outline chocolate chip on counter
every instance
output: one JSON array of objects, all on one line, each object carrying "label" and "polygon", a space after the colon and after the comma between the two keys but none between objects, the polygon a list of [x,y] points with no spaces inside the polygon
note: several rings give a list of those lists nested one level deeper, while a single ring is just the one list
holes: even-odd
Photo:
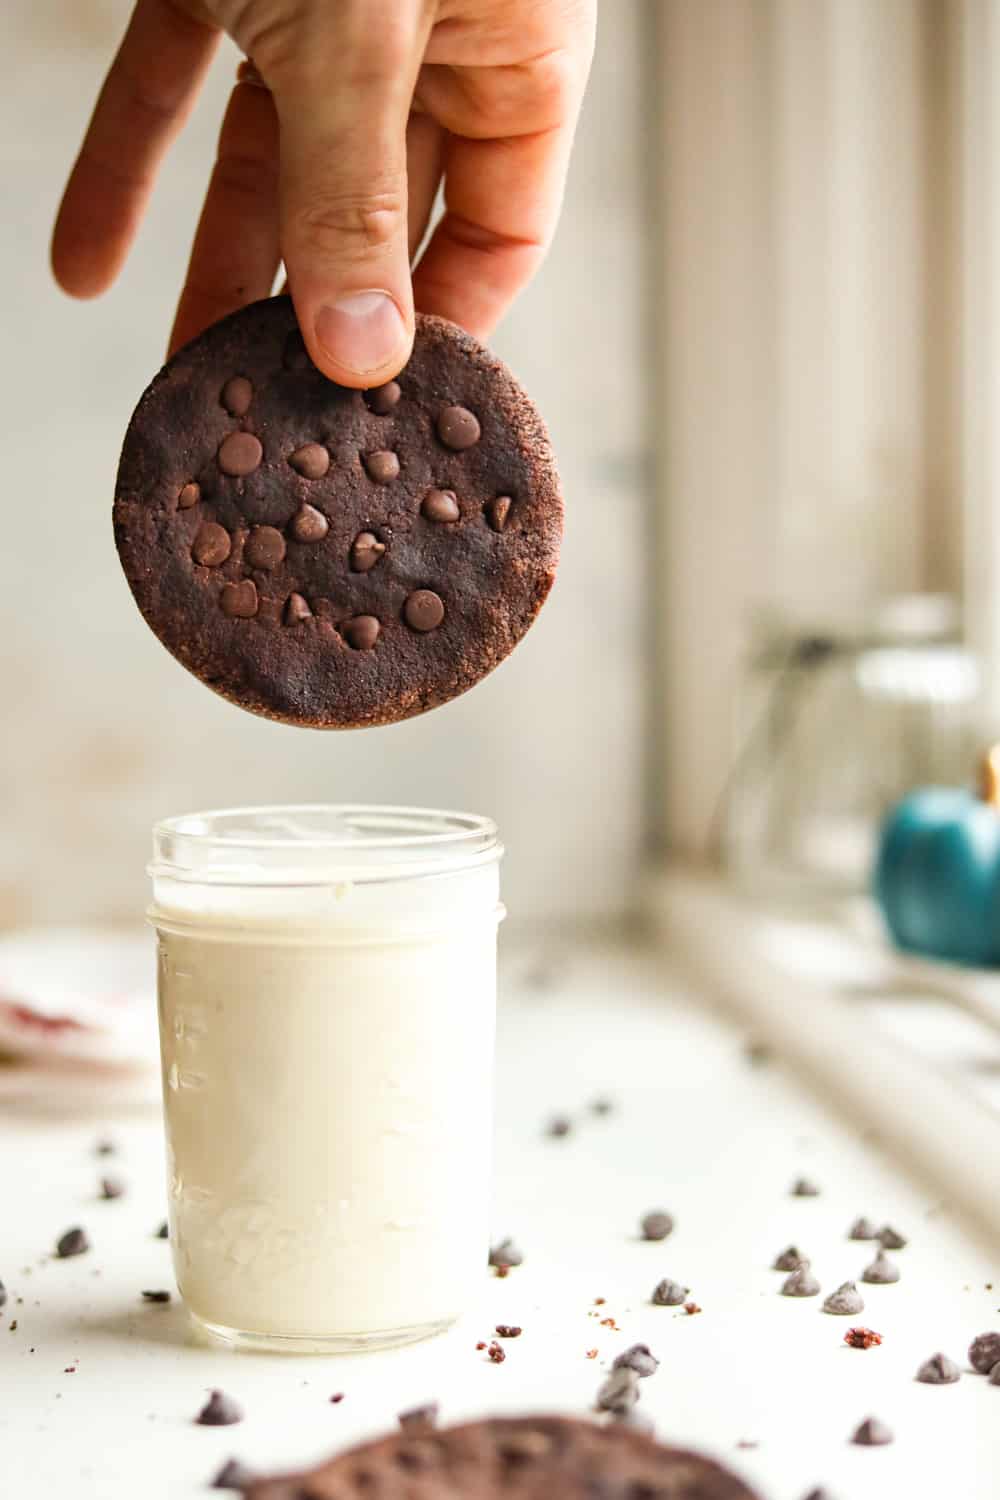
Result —
[{"label": "chocolate chip on counter", "polygon": [[285,539],[280,531],[275,527],[263,525],[254,528],[247,539],[244,549],[244,559],[250,567],[262,570],[268,570],[277,566],[284,560],[286,553]]},{"label": "chocolate chip on counter", "polygon": [[293,625],[312,617],[312,612],[305,598],[297,593],[292,593],[287,600],[284,613],[284,621],[286,625]]},{"label": "chocolate chip on counter", "polygon": [[865,1327],[856,1327],[848,1330],[843,1341],[850,1347],[866,1350],[879,1345],[883,1342],[882,1336],[873,1330]]},{"label": "chocolate chip on counter", "polygon": [[312,505],[303,504],[293,517],[290,524],[290,530],[294,539],[300,543],[309,544],[321,541],[328,534],[329,524],[326,516]]},{"label": "chocolate chip on counter", "polygon": [[697,1315],[702,1312],[702,1308],[698,1304],[693,1301],[689,1301],[684,1303],[684,1312],[689,1316]]},{"label": "chocolate chip on counter", "polygon": [[401,393],[400,387],[396,381],[390,381],[379,387],[373,388],[365,393],[366,402],[370,410],[378,415],[388,415],[395,407],[399,401]]},{"label": "chocolate chip on counter", "polygon": [[351,545],[350,566],[353,572],[366,573],[374,568],[386,551],[386,545],[371,531],[363,531],[357,535]]},{"label": "chocolate chip on counter", "polygon": [[429,489],[421,504],[421,513],[427,520],[437,523],[451,523],[460,520],[460,509],[455,493],[449,490]]},{"label": "chocolate chip on counter", "polygon": [[213,1389],[208,1401],[195,1418],[196,1424],[214,1426],[233,1425],[243,1420],[244,1412],[238,1403],[219,1389]]},{"label": "chocolate chip on counter", "polygon": [[560,1138],[567,1136],[571,1132],[572,1124],[569,1118],[565,1116],[555,1116],[549,1123],[546,1129],[546,1134],[551,1137]]},{"label": "chocolate chip on counter", "polygon": [[343,1401],[345,1392],[338,1392],[331,1395],[329,1399],[331,1404],[338,1404]]},{"label": "chocolate chip on counter", "polygon": [[640,1222],[641,1236],[648,1241],[661,1241],[668,1237],[674,1228],[674,1221],[671,1215],[665,1211],[655,1210],[644,1215]]},{"label": "chocolate chip on counter", "polygon": [[958,1364],[942,1353],[936,1353],[920,1365],[915,1377],[918,1382],[935,1385],[955,1383],[961,1378],[961,1371]]},{"label": "chocolate chip on counter", "polygon": [[974,1370],[982,1374],[989,1374],[1000,1361],[1000,1333],[986,1332],[976,1337],[969,1346],[968,1359]]},{"label": "chocolate chip on counter", "polygon": [[612,1364],[612,1370],[618,1370],[624,1368],[630,1369],[642,1379],[654,1375],[659,1366],[659,1361],[651,1352],[647,1344],[638,1343],[631,1346],[616,1356]]},{"label": "chocolate chip on counter", "polygon": [[191,508],[197,504],[201,497],[200,485],[195,482],[188,482],[183,485],[178,495],[177,505],[179,510],[185,510]]},{"label": "chocolate chip on counter", "polygon": [[804,1177],[796,1180],[793,1184],[791,1190],[791,1195],[798,1197],[813,1197],[821,1195],[819,1186],[809,1179]]},{"label": "chocolate chip on counter", "polygon": [[899,1251],[906,1247],[908,1241],[891,1226],[885,1225],[878,1233],[877,1237],[883,1248],[887,1250]]},{"label": "chocolate chip on counter", "polygon": [[625,1413],[639,1400],[639,1378],[636,1372],[630,1367],[621,1366],[613,1369],[599,1387],[596,1398],[597,1409],[619,1413]]},{"label": "chocolate chip on counter", "polygon": [[410,628],[420,633],[427,633],[437,628],[442,622],[445,616],[445,605],[437,593],[426,589],[420,589],[408,594],[403,607],[403,618]]},{"label": "chocolate chip on counter", "polygon": [[217,452],[217,464],[224,474],[233,477],[246,477],[257,469],[262,461],[263,451],[260,441],[254,434],[243,431],[229,433],[223,440]]},{"label": "chocolate chip on counter", "polygon": [[124,1181],[120,1178],[111,1176],[106,1176],[101,1179],[100,1186],[100,1197],[105,1200],[117,1199],[125,1195],[126,1189]]},{"label": "chocolate chip on counter", "polygon": [[493,1267],[505,1266],[510,1267],[521,1266],[524,1258],[523,1253],[511,1238],[506,1238],[490,1249],[488,1259],[488,1264]]},{"label": "chocolate chip on counter", "polygon": [[380,633],[380,623],[376,617],[369,615],[359,615],[345,622],[342,627],[344,637],[351,648],[358,651],[366,651],[373,648]]},{"label": "chocolate chip on counter", "polygon": [[434,1427],[437,1423],[439,1412],[439,1403],[432,1402],[406,1410],[398,1414],[399,1427],[405,1431],[416,1430],[425,1430]]},{"label": "chocolate chip on counter", "polygon": [[894,1441],[894,1435],[887,1425],[876,1418],[868,1418],[852,1433],[851,1442],[857,1445],[866,1446],[875,1446],[886,1445]]},{"label": "chocolate chip on counter", "polygon": [[855,1315],[863,1310],[864,1302],[855,1282],[849,1281],[844,1283],[828,1296],[823,1303],[823,1310],[828,1313],[836,1315]]},{"label": "chocolate chip on counter", "polygon": [[220,597],[220,605],[223,613],[229,618],[253,618],[257,613],[259,605],[258,593],[254,581],[245,579],[237,583],[228,583],[223,587]]},{"label": "chocolate chip on counter", "polygon": [[206,522],[201,525],[192,542],[191,551],[194,562],[205,567],[215,567],[226,561],[231,551],[231,538],[224,527],[215,522]]},{"label": "chocolate chip on counter", "polygon": [[236,1459],[230,1459],[220,1468],[210,1483],[209,1487],[219,1489],[243,1490],[253,1483],[255,1478],[253,1471]]},{"label": "chocolate chip on counter", "polygon": [[494,1363],[498,1364],[505,1361],[506,1357],[505,1352],[499,1343],[493,1341],[489,1344],[487,1352],[489,1360]]},{"label": "chocolate chip on counter", "polygon": [[891,1284],[897,1282],[900,1278],[900,1272],[898,1266],[885,1255],[884,1251],[880,1249],[875,1258],[862,1272],[862,1280],[870,1284]]},{"label": "chocolate chip on counter", "polygon": [[480,423],[472,412],[459,405],[444,407],[438,415],[436,423],[437,434],[444,445],[455,451],[462,451],[476,444],[479,440],[481,433]]},{"label": "chocolate chip on counter", "polygon": [[236,417],[245,415],[251,404],[253,396],[253,387],[251,381],[245,377],[237,375],[230,378],[223,387],[220,397],[220,403],[229,414]]},{"label": "chocolate chip on counter", "polygon": [[165,1304],[171,1302],[171,1295],[170,1290],[143,1290],[141,1295],[144,1302],[156,1304]]},{"label": "chocolate chip on counter", "polygon": [[330,466],[330,453],[322,444],[313,442],[299,447],[290,456],[288,461],[292,468],[303,477],[310,480],[318,480],[326,475]]},{"label": "chocolate chip on counter", "polygon": [[869,1218],[862,1216],[855,1220],[848,1231],[848,1238],[853,1241],[873,1241],[879,1237],[879,1231]]},{"label": "chocolate chip on counter", "polygon": [[368,476],[375,482],[381,485],[387,484],[397,478],[400,472],[400,464],[397,454],[389,450],[379,450],[363,455],[363,463]]},{"label": "chocolate chip on counter", "polygon": [[89,1239],[84,1229],[79,1227],[74,1227],[64,1233],[57,1242],[56,1253],[59,1258],[67,1258],[84,1253],[91,1248]]},{"label": "chocolate chip on counter", "polygon": [[522,1327],[515,1325],[497,1324],[495,1330],[498,1336],[504,1338],[516,1338],[522,1335]]},{"label": "chocolate chip on counter", "polygon": [[492,530],[498,533],[503,531],[508,521],[512,505],[511,496],[499,496],[488,501],[485,507],[485,512],[488,523]]},{"label": "chocolate chip on counter", "polygon": [[790,1297],[809,1297],[817,1295],[821,1290],[819,1281],[812,1272],[807,1260],[788,1276],[781,1286],[781,1294]]},{"label": "chocolate chip on counter", "polygon": [[168,1239],[169,1235],[169,1226],[167,1221],[163,1221],[163,1222],[158,1229],[154,1237],[164,1240]]},{"label": "chocolate chip on counter", "polygon": [[796,1270],[809,1263],[807,1258],[802,1254],[796,1246],[789,1246],[777,1256],[772,1264],[772,1269],[787,1272]]},{"label": "chocolate chip on counter", "polygon": [[682,1305],[687,1297],[690,1289],[682,1286],[677,1282],[670,1279],[663,1279],[655,1287],[650,1300],[654,1305],[671,1307]]}]

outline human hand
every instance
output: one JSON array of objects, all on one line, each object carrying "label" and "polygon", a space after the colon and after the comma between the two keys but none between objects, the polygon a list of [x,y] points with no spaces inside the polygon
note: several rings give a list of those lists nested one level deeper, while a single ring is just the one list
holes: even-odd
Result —
[{"label": "human hand", "polygon": [[[572,141],[592,53],[596,0],[139,0],[105,82],[62,200],[53,236],[52,261],[58,283],[74,297],[95,297],[115,280],[137,231],[160,163],[191,110],[222,31],[230,33],[265,86],[240,81],[231,94],[170,342],[171,352],[221,316],[270,293],[282,260],[308,352],[327,376],[347,386],[368,387],[388,381],[405,365],[412,343],[415,307],[442,315],[485,338],[543,259],[558,218]],[[442,177],[446,209],[411,277],[411,261],[423,239]]]}]

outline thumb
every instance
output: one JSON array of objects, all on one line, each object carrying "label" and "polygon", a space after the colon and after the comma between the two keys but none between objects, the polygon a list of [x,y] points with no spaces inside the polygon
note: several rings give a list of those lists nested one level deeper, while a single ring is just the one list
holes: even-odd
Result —
[{"label": "thumb", "polygon": [[[299,324],[313,361],[330,378],[349,387],[371,387],[392,379],[408,360],[412,344],[414,320],[407,233],[406,125],[419,55],[398,32],[391,44],[384,33],[373,40],[370,25],[363,36],[324,39],[323,52],[337,62],[300,74],[284,88],[277,77],[273,86],[280,127],[280,191],[281,247]],[[358,13],[347,4],[342,14]]]}]

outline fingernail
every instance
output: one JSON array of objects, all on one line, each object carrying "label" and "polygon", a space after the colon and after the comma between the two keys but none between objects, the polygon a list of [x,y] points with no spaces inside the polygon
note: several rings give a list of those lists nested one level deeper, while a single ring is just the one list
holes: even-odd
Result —
[{"label": "fingernail", "polygon": [[406,329],[400,312],[393,298],[383,291],[365,291],[343,297],[334,304],[321,307],[315,321],[316,337],[331,359],[342,367],[360,375],[381,369],[406,343]]}]

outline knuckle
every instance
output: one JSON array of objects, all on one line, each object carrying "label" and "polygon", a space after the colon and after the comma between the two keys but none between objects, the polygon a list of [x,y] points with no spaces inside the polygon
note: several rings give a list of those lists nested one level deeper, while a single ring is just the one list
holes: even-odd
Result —
[{"label": "knuckle", "polygon": [[236,154],[226,154],[218,159],[213,172],[213,186],[230,196],[241,198],[258,198],[273,186],[274,176],[273,169],[260,159]]},{"label": "knuckle", "polygon": [[393,244],[402,233],[404,221],[404,199],[400,190],[388,189],[380,192],[332,197],[312,202],[299,212],[294,225],[295,236],[302,249],[335,250],[340,255],[364,255]]}]

